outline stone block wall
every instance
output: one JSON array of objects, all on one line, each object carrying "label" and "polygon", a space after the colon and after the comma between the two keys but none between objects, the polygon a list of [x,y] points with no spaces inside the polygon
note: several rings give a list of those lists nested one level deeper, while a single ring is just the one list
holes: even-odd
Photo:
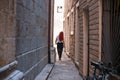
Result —
[{"label": "stone block wall", "polygon": [[[49,16],[48,18],[49,10],[49,1],[47,0],[0,0],[0,68],[12,62],[12,61],[17,60],[18,62],[18,63],[15,69],[17,69],[23,72],[25,76],[24,75],[25,80],[34,80],[34,79],[37,75],[44,67],[48,62],[48,22]],[[10,70],[9,72],[2,74],[4,73],[0,73],[0,79],[4,78],[9,75],[7,74],[12,72]],[[53,33],[49,34],[52,35],[52,34]],[[51,23],[53,23],[52,21]],[[52,42],[51,43],[52,45]]]},{"label": "stone block wall", "polygon": [[25,80],[33,80],[38,73],[40,73],[40,72],[43,68],[48,62],[48,2],[45,0],[17,0],[16,4],[16,55],[18,62],[18,64],[17,69],[18,69],[25,73]]}]

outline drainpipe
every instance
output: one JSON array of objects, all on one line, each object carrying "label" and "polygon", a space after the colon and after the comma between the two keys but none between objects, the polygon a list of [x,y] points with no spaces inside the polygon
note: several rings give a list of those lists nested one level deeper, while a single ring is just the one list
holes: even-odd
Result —
[{"label": "drainpipe", "polygon": [[89,51],[90,53],[89,48],[89,29],[88,31],[88,66],[87,75],[89,78],[89,66],[90,68],[89,60],[90,62],[89,58],[90,60],[89,56],[90,57]]},{"label": "drainpipe", "polygon": [[[90,59],[90,55],[89,46],[89,22],[88,25],[88,66],[87,75],[89,78],[89,70],[90,64],[89,63]],[[89,16],[88,19],[89,21]],[[89,14],[89,11],[88,12]]]},{"label": "drainpipe", "polygon": [[0,73],[4,72],[5,71],[14,66],[18,64],[18,62],[16,60],[11,63],[4,66],[0,68]]},{"label": "drainpipe", "polygon": [[51,35],[51,0],[49,0],[49,4],[48,9],[49,13],[48,14],[48,63],[51,63],[51,59],[50,56],[51,58],[50,53],[50,47]]}]

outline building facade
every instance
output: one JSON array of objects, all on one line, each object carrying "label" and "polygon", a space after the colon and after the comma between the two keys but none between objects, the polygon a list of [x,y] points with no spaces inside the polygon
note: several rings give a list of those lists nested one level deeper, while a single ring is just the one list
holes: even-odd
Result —
[{"label": "building facade", "polygon": [[[118,59],[120,57],[119,52],[119,48],[118,48],[120,44],[119,43],[118,36],[120,36],[120,34],[117,32],[120,31],[119,26],[120,23],[119,18],[115,16],[120,16],[119,12],[120,6],[120,1],[114,0],[116,1],[104,0],[65,0],[65,4],[64,23],[65,41],[65,50],[66,52],[72,59],[78,67],[80,74],[84,77],[91,76],[93,72],[92,65],[91,67],[90,62],[95,61],[103,61],[104,65],[105,64],[111,63],[114,68],[115,66],[115,65],[120,67],[119,64],[120,66],[119,62],[118,64],[116,63],[120,61],[120,59]],[[114,23],[117,26],[115,27],[114,28]],[[117,34],[116,36],[115,38],[115,34]],[[111,46],[114,45],[115,47]],[[113,38],[114,35],[114,40]],[[114,48],[116,47],[117,49]],[[114,58],[113,56],[114,54]],[[117,59],[115,59],[116,57]],[[118,58],[117,57],[118,55]]]},{"label": "building facade", "polygon": [[16,70],[19,70],[22,74],[23,72],[24,78],[26,80],[34,80],[34,79],[41,71],[48,62],[50,62],[50,47],[53,46],[53,24],[54,4],[54,0],[11,0],[1,0],[0,3],[0,79],[6,78],[7,76]]}]

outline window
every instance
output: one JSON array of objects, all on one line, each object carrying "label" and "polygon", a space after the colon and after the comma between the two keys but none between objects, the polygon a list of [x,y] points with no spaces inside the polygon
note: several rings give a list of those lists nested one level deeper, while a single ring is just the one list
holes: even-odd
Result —
[{"label": "window", "polygon": [[57,13],[62,13],[63,7],[61,6],[57,6]]}]

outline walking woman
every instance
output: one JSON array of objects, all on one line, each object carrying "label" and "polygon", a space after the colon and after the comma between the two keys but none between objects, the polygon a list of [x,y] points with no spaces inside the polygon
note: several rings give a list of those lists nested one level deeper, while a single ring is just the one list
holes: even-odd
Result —
[{"label": "walking woman", "polygon": [[62,31],[61,31],[57,37],[56,38],[55,42],[57,45],[57,50],[59,58],[59,60],[61,60],[63,48],[64,42],[64,35]]}]

